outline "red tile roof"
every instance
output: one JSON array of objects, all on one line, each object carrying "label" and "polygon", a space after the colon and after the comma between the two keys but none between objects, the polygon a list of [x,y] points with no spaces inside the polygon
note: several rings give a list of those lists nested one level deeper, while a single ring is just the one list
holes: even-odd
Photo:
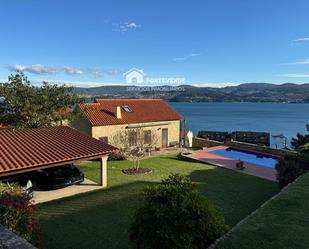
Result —
[{"label": "red tile roof", "polygon": [[[95,103],[91,103],[79,105],[90,122],[94,126],[111,125],[141,123],[180,120],[181,116],[167,103],[163,100],[159,99],[97,99]],[[119,120],[116,116],[116,106],[125,106],[127,105],[133,112],[126,112],[122,107],[121,110],[122,117]]]},{"label": "red tile roof", "polygon": [[116,149],[116,148],[91,137],[67,126],[58,126],[60,127],[43,128],[11,129],[6,129],[0,130],[0,175],[9,172],[44,166],[51,166],[52,164],[65,163],[70,161],[89,158],[107,154]]},{"label": "red tile roof", "polygon": [[0,129],[4,129],[8,127],[8,125],[2,124],[0,124]]}]

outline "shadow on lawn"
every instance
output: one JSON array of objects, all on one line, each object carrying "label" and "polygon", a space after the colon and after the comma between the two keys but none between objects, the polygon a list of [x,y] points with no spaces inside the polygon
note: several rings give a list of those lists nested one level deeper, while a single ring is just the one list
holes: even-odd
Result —
[{"label": "shadow on lawn", "polygon": [[248,215],[279,191],[279,187],[277,183],[253,176],[222,168],[214,167],[214,169],[200,170],[196,170],[191,173],[190,177],[193,182],[196,182],[201,193],[211,200],[219,210],[221,210],[224,215],[227,224],[232,226]]},{"label": "shadow on lawn", "polygon": [[94,249],[99,248],[128,248],[128,231],[132,216],[139,205],[141,199],[140,192],[145,187],[154,184],[149,182],[133,182],[128,184],[110,188],[106,190],[101,190],[64,199],[40,205],[37,210],[37,214],[40,221],[40,225],[43,231],[43,241],[46,248],[55,248],[59,249],[66,248],[82,249],[86,248],[90,248]]},{"label": "shadow on lawn", "polygon": [[[47,249],[51,249],[55,248],[59,249],[70,248],[79,249],[90,248],[94,249],[99,248],[106,248],[115,249],[128,248],[128,232],[132,216],[140,204],[141,198],[141,190],[150,185],[156,184],[156,182],[140,181],[132,181],[132,182],[112,187],[105,190],[100,190],[40,205],[37,212],[44,235],[43,240]],[[277,185],[272,182],[255,177],[215,167],[209,169],[192,171],[190,175],[191,179],[198,184],[199,191],[213,202],[223,213],[226,219],[226,223],[232,226],[245,217],[278,191]],[[174,157],[168,157],[169,160]]]}]

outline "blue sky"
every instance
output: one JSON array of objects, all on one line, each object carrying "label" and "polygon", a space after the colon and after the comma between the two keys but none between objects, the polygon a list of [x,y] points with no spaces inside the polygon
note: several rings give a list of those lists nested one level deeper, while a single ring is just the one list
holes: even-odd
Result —
[{"label": "blue sky", "polygon": [[43,80],[70,82],[76,85],[93,86],[110,83],[124,83],[123,73],[134,67],[144,70],[148,77],[184,77],[189,84],[219,86],[249,82],[259,82],[282,83],[286,82],[309,83],[309,0],[214,0],[186,1],[165,0],[147,1],[126,1],[112,0],[108,1],[30,0],[1,0],[0,5],[0,52],[0,80],[5,80],[10,73],[16,69],[23,70],[33,83]]}]

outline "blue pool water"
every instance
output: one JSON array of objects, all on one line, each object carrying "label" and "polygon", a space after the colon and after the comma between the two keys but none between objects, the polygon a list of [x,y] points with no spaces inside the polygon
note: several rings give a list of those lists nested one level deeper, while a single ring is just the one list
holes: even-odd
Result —
[{"label": "blue pool water", "polygon": [[258,165],[267,167],[274,168],[277,162],[278,158],[274,156],[271,156],[253,152],[246,151],[235,149],[221,149],[223,150],[218,150],[210,152],[208,153],[214,154],[225,157],[243,161],[245,162],[252,163]]}]

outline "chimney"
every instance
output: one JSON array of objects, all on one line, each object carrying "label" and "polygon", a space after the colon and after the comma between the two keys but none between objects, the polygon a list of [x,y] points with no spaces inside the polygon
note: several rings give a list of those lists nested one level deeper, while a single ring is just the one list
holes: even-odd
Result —
[{"label": "chimney", "polygon": [[116,106],[116,117],[117,119],[121,119],[122,118],[121,111],[121,106]]}]

